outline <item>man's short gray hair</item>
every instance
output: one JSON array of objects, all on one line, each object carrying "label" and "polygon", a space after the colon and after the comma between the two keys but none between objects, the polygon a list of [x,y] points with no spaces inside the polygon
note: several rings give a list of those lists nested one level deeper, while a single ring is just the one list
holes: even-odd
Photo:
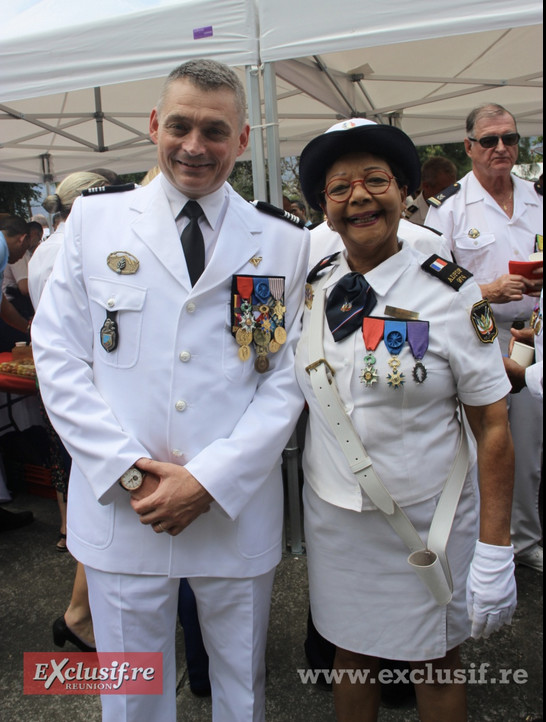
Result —
[{"label": "man's short gray hair", "polygon": [[474,136],[474,129],[477,122],[479,120],[483,117],[492,117],[505,115],[509,115],[513,120],[517,129],[516,120],[512,113],[502,106],[495,103],[488,103],[477,107],[471,111],[466,120],[466,132],[469,137]]},{"label": "man's short gray hair", "polygon": [[204,91],[213,91],[222,88],[229,88],[235,96],[236,107],[240,120],[241,129],[244,124],[246,116],[246,97],[244,87],[235,72],[225,64],[209,59],[197,59],[185,62],[173,70],[166,79],[157,106],[157,112],[159,116],[166,95],[173,82],[182,79],[187,79]]}]

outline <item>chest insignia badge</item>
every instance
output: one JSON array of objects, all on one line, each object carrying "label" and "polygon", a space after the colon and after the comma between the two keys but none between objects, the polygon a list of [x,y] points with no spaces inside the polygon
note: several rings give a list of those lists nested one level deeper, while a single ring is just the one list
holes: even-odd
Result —
[{"label": "chest insignia badge", "polygon": [[128,252],[122,251],[118,251],[109,254],[107,258],[107,264],[109,268],[118,274],[128,275],[135,274],[139,267],[139,262],[137,258]]}]

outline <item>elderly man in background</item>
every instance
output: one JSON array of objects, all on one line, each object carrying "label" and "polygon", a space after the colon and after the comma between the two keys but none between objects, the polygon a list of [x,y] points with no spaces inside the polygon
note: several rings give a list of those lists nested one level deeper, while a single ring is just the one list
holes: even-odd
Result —
[{"label": "elderly man in background", "polygon": [[[542,285],[542,267],[529,276],[509,271],[509,261],[526,262],[532,254],[542,250],[543,216],[543,200],[533,185],[510,173],[517,160],[519,138],[515,119],[509,111],[496,103],[475,108],[468,116],[466,126],[465,151],[472,161],[472,170],[457,183],[431,199],[426,224],[442,232],[449,243],[456,261],[473,273],[486,299],[491,303],[499,330],[499,340],[503,353],[507,355],[512,329],[521,329],[529,325],[531,317],[537,312]],[[542,407],[540,401],[530,395],[527,388],[510,399],[510,420],[516,455],[515,482],[512,518],[512,539],[516,554],[516,562],[543,572],[543,550],[539,543],[542,536],[538,505],[542,463]]]}]

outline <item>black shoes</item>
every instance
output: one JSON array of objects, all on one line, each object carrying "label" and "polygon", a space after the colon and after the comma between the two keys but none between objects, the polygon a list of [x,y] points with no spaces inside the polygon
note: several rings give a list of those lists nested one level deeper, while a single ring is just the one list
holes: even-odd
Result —
[{"label": "black shoes", "polygon": [[63,616],[55,620],[52,627],[54,643],[60,647],[64,647],[66,641],[70,642],[84,652],[95,652],[96,648],[87,644],[74,634],[67,625]]},{"label": "black shoes", "polygon": [[8,511],[0,507],[0,531],[7,531],[17,529],[33,522],[34,518],[32,511],[12,512]]}]

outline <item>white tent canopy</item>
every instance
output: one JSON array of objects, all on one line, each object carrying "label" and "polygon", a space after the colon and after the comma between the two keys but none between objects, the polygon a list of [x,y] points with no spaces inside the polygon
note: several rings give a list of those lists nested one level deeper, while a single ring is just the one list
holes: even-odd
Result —
[{"label": "white tent canopy", "polygon": [[463,0],[453,7],[442,7],[430,0],[383,0],[345,0],[340,11],[331,1],[247,0],[95,0],[86,7],[71,0],[15,0],[4,10],[4,23],[0,33],[0,59],[3,68],[0,92],[0,180],[41,182],[45,173],[56,180],[75,170],[105,166],[121,172],[144,171],[155,164],[155,149],[147,137],[149,112],[157,100],[163,78],[178,64],[191,57],[213,57],[235,67],[248,86],[254,162],[263,166],[263,133],[266,137],[266,152],[270,158],[298,154],[305,143],[338,119],[357,114],[402,127],[419,144],[461,141],[467,112],[484,101],[500,102],[514,113],[523,136],[542,134],[542,47],[541,6],[537,1]]}]

